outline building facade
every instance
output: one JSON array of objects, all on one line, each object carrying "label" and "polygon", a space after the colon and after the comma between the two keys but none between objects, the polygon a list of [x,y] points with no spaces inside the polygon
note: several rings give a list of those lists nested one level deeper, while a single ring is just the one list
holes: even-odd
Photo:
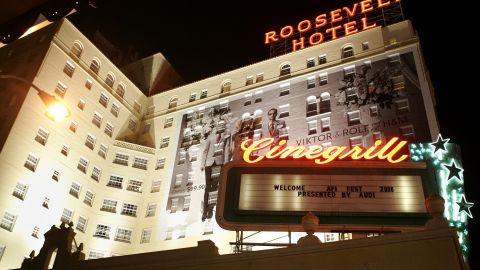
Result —
[{"label": "building facade", "polygon": [[[434,110],[433,97],[418,40],[409,21],[374,28],[264,61],[153,95],[148,97],[114,65],[68,21],[63,20],[0,49],[0,73],[18,76],[63,100],[70,110],[70,116],[58,123],[45,116],[45,107],[29,84],[0,78],[2,94],[0,173],[3,183],[0,189],[0,267],[15,269],[32,249],[38,250],[43,242],[43,234],[53,224],[73,222],[77,233],[76,242],[85,244],[88,259],[193,246],[198,241],[208,239],[213,240],[223,254],[233,252],[229,242],[235,241],[235,232],[223,230],[214,222],[219,177],[224,164],[238,159],[238,144],[245,138],[257,139],[268,137],[287,140],[287,145],[339,145],[368,147],[378,140],[399,136],[413,142],[431,141],[438,136],[438,124]],[[332,241],[352,236],[326,233],[321,240]],[[267,237],[273,239],[286,233],[272,231]]]}]

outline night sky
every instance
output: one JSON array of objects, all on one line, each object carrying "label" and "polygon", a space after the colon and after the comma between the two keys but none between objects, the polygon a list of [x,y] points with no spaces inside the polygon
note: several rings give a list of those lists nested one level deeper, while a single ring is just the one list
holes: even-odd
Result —
[{"label": "night sky", "polygon": [[[132,45],[144,57],[160,51],[187,82],[191,82],[267,59],[269,55],[268,47],[263,44],[264,33],[273,30],[277,30],[288,24],[294,25],[304,19],[314,19],[317,15],[356,1],[308,1],[304,0],[288,1],[224,1],[220,3],[210,4],[203,1],[169,1],[167,6],[164,1],[152,1],[142,0],[130,1],[102,0],[96,10],[86,10],[73,15],[71,19],[89,38],[96,28],[117,46],[125,48]],[[404,0],[402,4],[405,17],[412,21],[419,34],[427,66],[430,71],[435,91],[440,129],[443,136],[460,145],[462,150],[466,196],[467,201],[476,203],[471,210],[475,219],[469,220],[472,270],[478,268],[479,242],[473,239],[479,238],[480,203],[475,191],[477,178],[473,173],[478,159],[476,155],[478,141],[475,130],[480,124],[480,116],[475,98],[479,89],[475,74],[478,57],[473,40],[474,33],[473,8],[466,5],[442,4],[435,5],[433,0],[429,6],[423,1]]]}]

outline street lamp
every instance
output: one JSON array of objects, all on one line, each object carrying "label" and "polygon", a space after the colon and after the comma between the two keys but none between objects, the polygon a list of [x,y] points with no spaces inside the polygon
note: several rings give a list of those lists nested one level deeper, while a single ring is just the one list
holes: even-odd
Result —
[{"label": "street lamp", "polygon": [[41,89],[32,83],[20,77],[14,75],[0,74],[0,79],[12,79],[20,81],[25,83],[33,87],[37,91],[38,95],[43,102],[47,106],[47,110],[46,112],[47,116],[55,121],[58,121],[69,116],[70,112],[66,105],[61,101],[54,96]]}]

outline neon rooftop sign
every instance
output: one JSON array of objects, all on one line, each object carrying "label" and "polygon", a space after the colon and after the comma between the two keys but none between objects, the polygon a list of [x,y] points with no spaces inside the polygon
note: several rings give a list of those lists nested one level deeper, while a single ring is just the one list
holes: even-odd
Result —
[{"label": "neon rooftop sign", "polygon": [[[241,145],[241,149],[244,151],[243,156],[243,160],[248,163],[256,163],[264,159],[278,159],[282,160],[288,158],[313,160],[317,165],[326,164],[336,160],[350,159],[353,160],[370,160],[374,159],[381,160],[386,160],[390,163],[398,163],[408,158],[407,154],[400,155],[402,148],[407,145],[407,141],[401,140],[397,137],[394,137],[384,144],[379,140],[374,143],[370,148],[365,149],[358,146],[354,146],[349,150],[344,146],[331,146],[326,148],[316,145],[308,148],[304,146],[285,146],[286,141],[282,140],[275,146],[273,138],[266,138],[256,141],[249,139],[244,141]],[[254,153],[263,152],[264,149],[269,149],[265,154],[259,155],[251,155]]]}]

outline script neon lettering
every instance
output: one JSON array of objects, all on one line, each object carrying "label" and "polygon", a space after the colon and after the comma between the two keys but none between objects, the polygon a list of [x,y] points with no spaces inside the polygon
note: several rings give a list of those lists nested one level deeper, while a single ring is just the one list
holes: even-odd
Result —
[{"label": "script neon lettering", "polygon": [[[408,154],[396,155],[407,145],[407,141],[401,140],[397,137],[394,137],[384,144],[379,140],[374,143],[375,144],[367,149],[356,146],[349,150],[344,146],[332,146],[324,149],[320,146],[315,146],[308,148],[301,146],[285,146],[286,141],[282,140],[277,145],[273,145],[275,139],[271,138],[265,138],[257,141],[247,140],[241,144],[241,149],[244,151],[243,156],[244,161],[248,163],[255,163],[265,159],[284,159],[288,158],[299,159],[304,158],[308,160],[312,160],[317,164],[327,164],[337,159],[340,160],[347,158],[354,160],[370,160],[376,158],[380,160],[386,160],[391,163],[398,163],[408,158]],[[252,154],[264,149],[270,149],[263,155],[252,155]]]}]

